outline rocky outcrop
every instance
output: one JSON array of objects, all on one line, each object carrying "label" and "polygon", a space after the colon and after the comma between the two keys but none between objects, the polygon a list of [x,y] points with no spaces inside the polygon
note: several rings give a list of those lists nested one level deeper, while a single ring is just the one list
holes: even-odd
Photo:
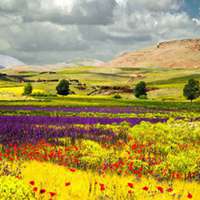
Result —
[{"label": "rocky outcrop", "polygon": [[181,49],[182,47],[184,48],[191,48],[189,49],[196,51],[194,50],[200,51],[200,39],[186,39],[184,40],[175,40],[164,42],[158,43],[157,48],[163,48],[174,47],[172,46],[177,47],[178,45]]},{"label": "rocky outcrop", "polygon": [[138,51],[133,52],[125,53],[116,58],[112,61],[108,63],[107,62],[107,66],[118,67],[156,67],[189,68],[200,68],[200,39],[186,39],[182,40],[176,40],[164,42],[159,43],[153,47]]}]

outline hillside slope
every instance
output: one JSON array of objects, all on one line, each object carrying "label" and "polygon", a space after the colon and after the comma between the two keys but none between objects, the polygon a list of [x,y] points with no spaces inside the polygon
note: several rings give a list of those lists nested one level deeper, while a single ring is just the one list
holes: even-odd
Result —
[{"label": "hillside slope", "polygon": [[138,51],[127,53],[125,53],[108,63],[107,64],[107,65],[115,67],[150,67],[152,66],[157,67],[188,68],[200,68],[200,39],[186,39],[184,40],[177,40],[159,43],[154,47]]}]

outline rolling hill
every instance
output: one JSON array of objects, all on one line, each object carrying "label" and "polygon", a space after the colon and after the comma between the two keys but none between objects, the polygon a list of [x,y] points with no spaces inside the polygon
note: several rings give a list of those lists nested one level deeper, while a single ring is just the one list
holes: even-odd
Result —
[{"label": "rolling hill", "polygon": [[186,39],[184,40],[176,40],[164,42],[159,43],[153,47],[133,52],[125,53],[116,58],[107,64],[108,66],[119,67],[160,67],[183,68],[200,68],[200,39]]}]

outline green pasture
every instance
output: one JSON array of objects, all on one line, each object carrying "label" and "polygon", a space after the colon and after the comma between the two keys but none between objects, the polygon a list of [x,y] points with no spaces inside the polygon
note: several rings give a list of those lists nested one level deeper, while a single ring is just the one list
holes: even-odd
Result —
[{"label": "green pasture", "polygon": [[111,97],[99,96],[92,97],[84,96],[68,96],[66,97],[57,97],[37,98],[33,98],[19,99],[7,100],[1,99],[0,102],[0,106],[8,105],[13,106],[17,105],[20,106],[56,106],[61,107],[94,106],[102,106],[106,107],[119,106],[127,106],[138,107],[138,108],[142,107],[148,109],[154,109],[160,111],[160,110],[175,111],[200,111],[200,102],[196,101],[192,103],[184,101],[180,102],[176,101],[167,101],[151,100],[121,99],[115,99]]},{"label": "green pasture", "polygon": [[[114,100],[112,95],[101,94],[103,100],[99,100],[98,95],[88,96],[89,93],[93,91],[93,86],[129,86],[132,88],[140,81],[145,81],[151,90],[148,94],[148,104],[152,104],[152,102],[184,102],[186,101],[182,94],[184,85],[190,78],[194,78],[200,80],[200,69],[174,69],[154,67],[136,68],[118,68],[81,66],[79,67],[66,67],[57,71],[42,72],[34,71],[23,71],[1,70],[0,73],[6,73],[8,77],[0,77],[0,100],[33,100],[38,103],[38,99],[34,97],[23,97],[21,91],[24,84],[12,76],[19,76],[31,81],[35,92],[39,92],[56,95],[56,85],[58,84],[56,80],[65,79],[78,80],[82,84],[86,84],[87,86],[85,90],[81,90],[75,86],[71,86],[71,90],[75,92],[76,95],[65,98],[64,103],[59,96],[53,100],[49,98],[49,102],[54,102],[53,104],[60,102],[67,106],[74,105],[101,105],[132,105],[132,102],[142,102],[140,101],[136,101],[134,95],[130,93],[121,93],[123,100]],[[38,80],[42,80],[45,82],[38,82]],[[43,99],[45,103],[48,99]]]}]

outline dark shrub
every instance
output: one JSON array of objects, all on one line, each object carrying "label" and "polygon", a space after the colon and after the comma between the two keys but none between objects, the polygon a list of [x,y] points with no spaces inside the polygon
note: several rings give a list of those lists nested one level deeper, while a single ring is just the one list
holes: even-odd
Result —
[{"label": "dark shrub", "polygon": [[183,94],[186,98],[192,102],[192,101],[200,96],[200,86],[199,81],[192,79],[191,78],[185,86],[183,90]]},{"label": "dark shrub", "polygon": [[62,95],[68,95],[70,93],[69,86],[69,82],[68,81],[63,79],[63,80],[60,81],[56,88],[57,92],[57,94]]},{"label": "dark shrub", "polygon": [[142,81],[138,83],[135,88],[134,93],[137,98],[138,98],[142,97],[144,100],[144,95],[147,99],[147,92],[146,83],[143,81]]},{"label": "dark shrub", "polygon": [[115,99],[121,99],[123,97],[119,94],[116,94],[112,97]]}]

